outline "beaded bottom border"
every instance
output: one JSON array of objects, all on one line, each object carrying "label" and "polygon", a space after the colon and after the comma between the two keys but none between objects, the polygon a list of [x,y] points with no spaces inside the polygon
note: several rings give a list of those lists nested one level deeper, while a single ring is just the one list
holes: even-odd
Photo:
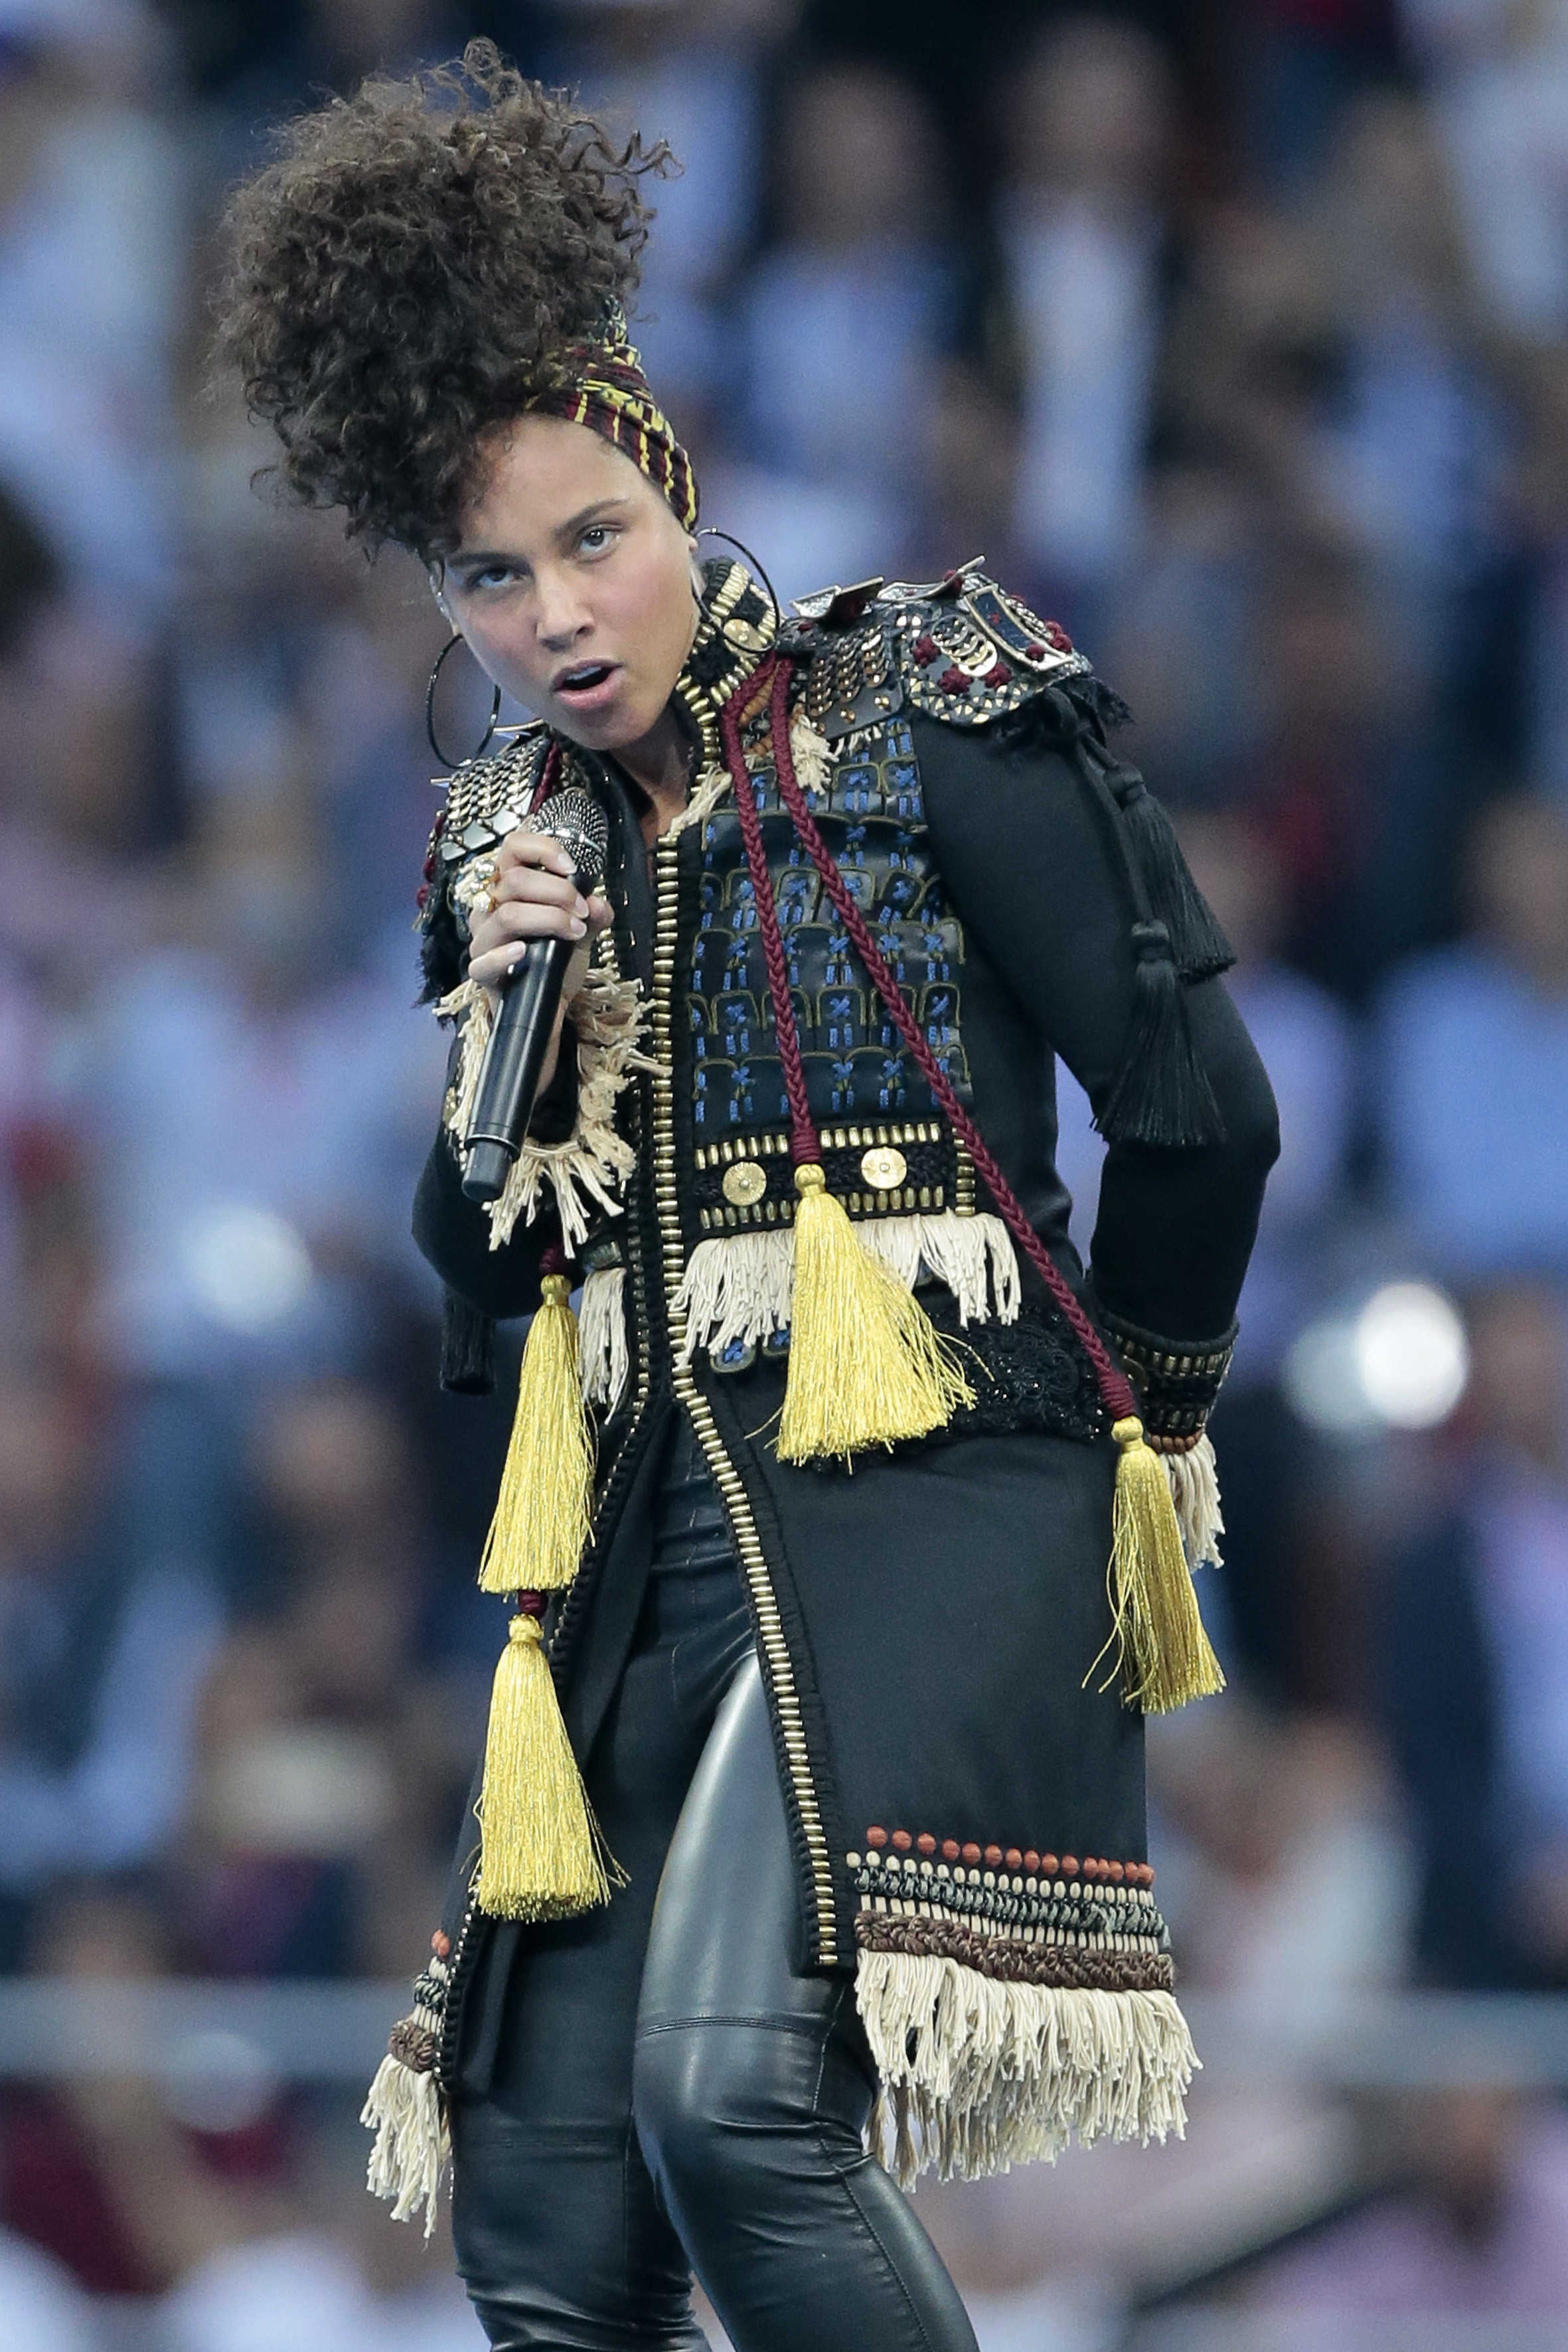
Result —
[{"label": "beaded bottom border", "polygon": [[[874,1824],[864,1832],[869,1865],[889,1847],[895,1855],[917,1854],[929,1860],[939,1854],[949,1866],[961,1861],[968,1867],[983,1864],[986,1869],[1075,1881],[1081,1877],[1088,1881],[1152,1888],[1154,1871],[1146,1862],[1113,1860],[1086,1855],[1081,1862],[1068,1853],[1058,1857],[1053,1853],[962,1841],[951,1837],[940,1840],[931,1832],[916,1833],[899,1828],[890,1832]],[[852,1868],[860,1866],[860,1856],[851,1853],[847,1858]]]},{"label": "beaded bottom border", "polygon": [[859,1949],[951,1958],[996,1980],[1081,1990],[1170,1991],[1174,1981],[1167,1927],[1152,1898],[1153,1870],[1145,1863],[1047,1853],[874,1827],[867,1832],[867,1850],[845,1855],[861,1902],[854,1930]]}]

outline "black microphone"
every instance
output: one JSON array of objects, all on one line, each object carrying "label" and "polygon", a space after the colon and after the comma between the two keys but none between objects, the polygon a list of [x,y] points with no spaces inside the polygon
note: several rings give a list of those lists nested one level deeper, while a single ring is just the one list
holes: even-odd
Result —
[{"label": "black microphone", "polygon": [[[579,942],[553,936],[528,941],[508,975],[482,1066],[474,1109],[465,1137],[466,1162],[461,1189],[468,1199],[482,1204],[498,1199],[518,1158],[532,1110],[569,962]],[[528,824],[529,829],[553,835],[573,859],[576,888],[586,895],[603,879],[609,842],[606,814],[585,790],[571,786],[552,797]]]}]

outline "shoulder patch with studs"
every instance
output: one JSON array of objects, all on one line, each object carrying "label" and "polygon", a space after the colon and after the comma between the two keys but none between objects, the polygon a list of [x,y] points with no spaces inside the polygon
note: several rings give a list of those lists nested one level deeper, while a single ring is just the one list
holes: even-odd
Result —
[{"label": "shoulder patch with studs", "polygon": [[522,821],[531,806],[553,738],[542,721],[521,728],[500,751],[465,761],[445,781],[446,797],[429,836],[417,899],[426,997],[439,997],[457,983],[462,973],[461,950],[465,937],[455,929],[451,887],[467,860],[489,851]]},{"label": "shoulder patch with studs", "polygon": [[542,721],[520,729],[510,743],[497,754],[464,761],[447,782],[446,799],[431,833],[425,879],[432,884],[469,857],[488,849],[520,823],[530,808],[541,777],[552,739]]},{"label": "shoulder patch with studs", "polygon": [[928,584],[868,581],[849,589],[833,589],[796,602],[797,631],[810,662],[805,688],[807,715],[829,742],[910,709],[959,726],[982,726],[1021,707],[1047,686],[1087,672],[1089,666],[1058,624],[1040,620],[1026,605],[985,577],[975,562]]}]

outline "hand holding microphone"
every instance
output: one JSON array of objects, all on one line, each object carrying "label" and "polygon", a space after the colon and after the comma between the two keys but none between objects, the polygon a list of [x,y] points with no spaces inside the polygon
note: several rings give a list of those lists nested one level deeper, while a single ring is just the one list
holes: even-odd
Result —
[{"label": "hand holding microphone", "polygon": [[481,1202],[498,1198],[519,1153],[536,1097],[552,1076],[565,1013],[586,975],[592,939],[612,919],[608,903],[595,890],[603,877],[608,834],[604,813],[588,793],[574,788],[553,796],[535,819],[506,835],[496,853],[488,906],[471,923],[469,977],[501,992],[467,1139],[464,1194]]}]

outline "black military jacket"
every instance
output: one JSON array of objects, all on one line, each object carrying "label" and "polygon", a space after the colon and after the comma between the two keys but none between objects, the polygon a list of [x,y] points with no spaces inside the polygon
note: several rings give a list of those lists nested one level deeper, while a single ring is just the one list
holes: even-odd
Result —
[{"label": "black military jacket", "polygon": [[[1168,1995],[1172,1962],[1146,1880],[1141,1718],[1087,1671],[1104,1647],[1112,1449],[1094,1386],[1032,1268],[1015,1270],[1019,1310],[964,1326],[984,1369],[974,1408],[935,1440],[832,1470],[783,1465],[763,1436],[782,1398],[788,1330],[690,1346],[691,1271],[703,1246],[788,1246],[787,1118],[732,792],[717,775],[715,719],[773,635],[766,606],[739,566],[719,565],[678,699],[693,738],[693,819],[645,856],[638,792],[615,762],[563,745],[566,772],[599,798],[610,820],[608,987],[636,981],[648,1066],[626,1070],[612,1112],[627,1169],[616,1214],[593,1208],[573,1246],[578,1268],[618,1277],[629,1376],[602,1421],[595,1538],[553,1628],[552,1667],[579,1758],[587,1757],[621,1675],[643,1592],[659,1463],[674,1414],[690,1418],[729,1514],[755,1626],[797,1867],[802,1969],[846,1969],[892,1948],[1040,1989]],[[777,640],[797,664],[793,744],[825,835],[944,1068],[1054,1258],[1155,1391],[1164,1364],[1173,1426],[1197,1426],[1223,1367],[1277,1130],[1268,1084],[1219,977],[1197,969],[1180,973],[1185,1031],[1217,1116],[1207,1143],[1110,1142],[1087,1277],[1068,1238],[1068,1201],[1055,1170],[1054,1055],[1060,1055],[1102,1112],[1117,1090],[1137,1007],[1142,886],[1119,829],[1130,787],[1104,745],[1110,700],[1064,637],[972,570],[924,589],[868,587],[809,601]],[[941,1217],[945,1235],[992,1205],[838,929],[780,803],[762,734],[748,758],[791,961],[790,983],[829,1181],[860,1223]],[[415,1233],[453,1295],[490,1317],[525,1316],[538,1304],[541,1249],[561,1238],[547,1184],[502,1248],[463,1194],[452,1136],[441,1134],[420,1182]],[[458,775],[432,853],[426,951],[432,994],[460,984],[463,945],[452,880],[525,805],[550,745],[542,730]],[[456,2063],[464,1988],[481,1944],[541,1932],[485,1920],[468,1896],[473,1836],[460,1849],[447,1927],[455,1948],[443,2065]],[[579,1114],[569,1067],[537,1123],[558,1149]],[[921,1297],[953,1329],[959,1307],[921,1260]]]}]

